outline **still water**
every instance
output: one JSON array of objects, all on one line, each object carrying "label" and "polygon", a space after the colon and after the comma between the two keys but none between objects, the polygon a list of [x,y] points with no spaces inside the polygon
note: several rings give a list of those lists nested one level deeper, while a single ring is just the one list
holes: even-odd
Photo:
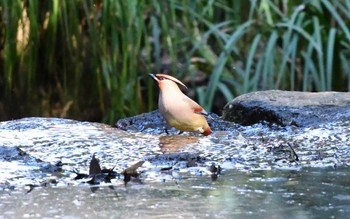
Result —
[{"label": "still water", "polygon": [[209,175],[197,176],[187,173],[182,174],[180,178],[163,182],[155,181],[130,182],[126,187],[119,181],[110,184],[102,185],[95,190],[85,184],[70,186],[52,186],[35,188],[27,194],[28,188],[17,188],[13,190],[6,189],[0,192],[0,218],[150,218],[349,218],[350,210],[350,167],[341,167],[339,168],[305,168],[301,170],[257,170],[253,171],[231,170],[224,170],[217,180],[213,181]]}]

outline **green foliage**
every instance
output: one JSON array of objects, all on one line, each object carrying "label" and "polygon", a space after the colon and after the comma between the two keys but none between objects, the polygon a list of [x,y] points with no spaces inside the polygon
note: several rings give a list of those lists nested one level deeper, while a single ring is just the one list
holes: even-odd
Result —
[{"label": "green foliage", "polygon": [[156,84],[146,76],[151,72],[167,72],[181,79],[195,79],[201,74],[209,78],[208,83],[201,85],[193,83],[198,101],[208,110],[219,108],[217,101],[221,97],[228,101],[240,94],[253,91],[271,89],[314,91],[336,90],[343,91],[350,91],[350,18],[350,0],[318,1],[308,0],[300,1],[256,0],[252,1],[228,0],[192,1],[180,0],[159,1],[153,0],[142,1],[138,0],[119,1],[99,0],[53,0],[49,1],[31,0],[0,0],[0,40],[1,44],[0,69],[0,119],[28,116],[54,116],[103,121],[112,124],[118,118],[152,110],[156,107]]},{"label": "green foliage", "polygon": [[[278,1],[266,0],[264,1],[252,1],[241,6],[243,11],[249,11],[247,19],[231,28],[232,24],[222,22],[214,24],[221,27],[213,31],[209,29],[210,35],[205,37],[214,39],[220,42],[210,42],[220,48],[219,56],[212,68],[209,86],[205,88],[198,88],[201,104],[208,109],[212,108],[216,95],[220,92],[226,97],[239,95],[243,93],[259,90],[274,89],[312,91],[325,91],[330,90],[349,91],[349,47],[350,43],[349,32],[349,23],[350,1],[304,1],[300,2],[292,1]],[[221,89],[222,84],[226,85],[227,89]],[[227,9],[226,13],[231,13],[231,9]]]}]

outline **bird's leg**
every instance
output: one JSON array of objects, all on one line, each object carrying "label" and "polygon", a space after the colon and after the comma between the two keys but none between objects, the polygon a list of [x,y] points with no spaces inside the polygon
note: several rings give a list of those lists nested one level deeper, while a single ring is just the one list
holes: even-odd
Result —
[{"label": "bird's leg", "polygon": [[168,129],[165,127],[164,130],[165,131],[168,136],[169,134]]},{"label": "bird's leg", "polygon": [[167,135],[169,135],[169,131],[167,131],[171,129],[171,127],[167,122],[164,127],[164,131],[165,131]]}]

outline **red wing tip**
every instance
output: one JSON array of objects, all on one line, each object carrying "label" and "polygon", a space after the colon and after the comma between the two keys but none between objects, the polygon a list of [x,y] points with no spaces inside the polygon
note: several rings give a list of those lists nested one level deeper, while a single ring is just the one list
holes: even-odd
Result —
[{"label": "red wing tip", "polygon": [[195,113],[200,114],[206,116],[208,116],[208,113],[201,107],[195,107],[194,110]]},{"label": "red wing tip", "polygon": [[195,107],[194,110],[194,112],[199,113],[203,111],[203,108],[199,107]]}]

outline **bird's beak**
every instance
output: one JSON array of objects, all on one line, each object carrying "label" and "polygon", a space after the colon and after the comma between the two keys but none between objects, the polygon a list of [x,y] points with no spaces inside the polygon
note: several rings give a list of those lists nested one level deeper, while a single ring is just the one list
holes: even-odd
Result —
[{"label": "bird's beak", "polygon": [[159,80],[154,74],[150,73],[151,74],[147,74],[156,81],[159,82]]}]

